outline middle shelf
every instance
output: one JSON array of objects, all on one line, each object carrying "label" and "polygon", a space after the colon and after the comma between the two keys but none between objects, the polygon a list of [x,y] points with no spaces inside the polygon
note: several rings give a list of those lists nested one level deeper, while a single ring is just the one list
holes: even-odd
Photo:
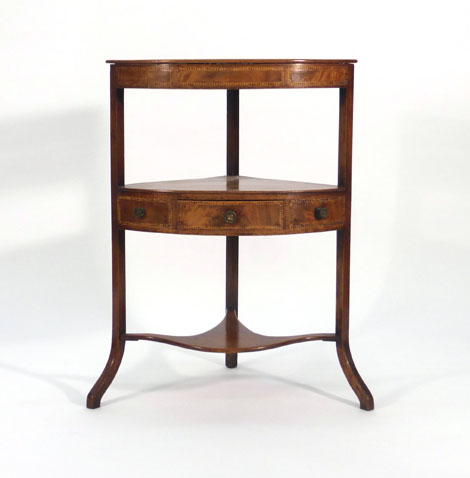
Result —
[{"label": "middle shelf", "polygon": [[336,186],[302,182],[265,179],[240,176],[221,176],[211,178],[153,182],[127,185],[119,189],[117,201],[117,218],[119,226],[124,229],[181,234],[237,236],[246,235],[263,235],[290,234],[336,230],[342,228],[345,222],[345,189]]}]

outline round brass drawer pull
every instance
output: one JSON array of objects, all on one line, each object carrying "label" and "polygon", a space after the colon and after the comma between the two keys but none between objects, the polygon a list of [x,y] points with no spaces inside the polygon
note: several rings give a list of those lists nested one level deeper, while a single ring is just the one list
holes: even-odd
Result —
[{"label": "round brass drawer pull", "polygon": [[315,210],[315,218],[320,220],[322,219],[326,219],[328,216],[328,211],[327,207],[317,207]]},{"label": "round brass drawer pull", "polygon": [[235,223],[237,220],[237,214],[235,211],[231,210],[227,210],[224,215],[224,219],[226,223],[231,224]]},{"label": "round brass drawer pull", "polygon": [[134,213],[137,218],[141,219],[145,217],[146,213],[146,211],[144,207],[137,207],[134,209]]}]

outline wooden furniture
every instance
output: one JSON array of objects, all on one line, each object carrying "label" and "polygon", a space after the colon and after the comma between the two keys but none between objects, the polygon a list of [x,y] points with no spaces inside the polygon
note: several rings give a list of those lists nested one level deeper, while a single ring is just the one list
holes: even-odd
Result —
[{"label": "wooden furniture", "polygon": [[[372,410],[374,406],[373,398],[354,365],[349,346],[349,294],[353,96],[354,60],[168,60],[122,61],[110,60],[111,66],[111,161],[113,320],[111,352],[105,369],[88,395],[87,406],[96,409],[119,368],[126,341],[149,340],[202,351],[225,353],[227,368],[237,367],[237,353],[263,350],[295,343],[318,340],[334,342],[341,366],[363,409]],[[207,332],[193,336],[172,336],[149,333],[127,333],[126,328],[125,263],[125,230],[186,234],[226,236],[226,315],[221,323]],[[337,230],[336,329],[334,333],[324,333],[277,337],[259,335],[246,328],[238,319],[238,252],[239,236],[287,234],[328,231]],[[124,88],[227,89],[227,175],[213,178],[157,182],[126,185],[124,179]],[[339,88],[339,127],[338,186],[252,178],[239,175],[239,90],[250,88],[324,88]]]}]

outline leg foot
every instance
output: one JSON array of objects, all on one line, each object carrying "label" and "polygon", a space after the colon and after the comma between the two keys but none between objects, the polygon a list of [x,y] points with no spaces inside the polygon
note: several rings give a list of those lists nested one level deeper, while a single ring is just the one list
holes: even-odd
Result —
[{"label": "leg foot", "polygon": [[102,373],[89,393],[87,397],[87,408],[92,409],[100,408],[101,399],[104,394],[112,382],[119,368],[123,356],[125,345],[125,341],[119,340],[112,345],[108,361]]},{"label": "leg foot", "polygon": [[374,400],[372,395],[365,383],[362,379],[353,361],[350,349],[349,344],[342,344],[337,341],[337,352],[340,364],[345,375],[350,385],[360,401],[360,408],[367,411],[370,411],[374,409]]},{"label": "leg foot", "polygon": [[236,368],[237,366],[237,360],[238,354],[236,353],[227,353],[225,357],[225,363],[227,368]]}]

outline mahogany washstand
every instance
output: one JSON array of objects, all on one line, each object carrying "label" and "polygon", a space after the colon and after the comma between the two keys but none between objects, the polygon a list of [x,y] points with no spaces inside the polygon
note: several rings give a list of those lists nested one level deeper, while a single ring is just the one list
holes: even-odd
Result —
[{"label": "mahogany washstand", "polygon": [[[110,79],[111,107],[111,167],[113,311],[112,346],[106,367],[88,395],[87,408],[98,408],[102,397],[114,378],[122,360],[126,341],[149,340],[201,351],[225,353],[227,368],[236,368],[238,353],[264,350],[295,343],[318,340],[334,342],[342,369],[364,410],[373,410],[373,397],[355,367],[349,347],[349,297],[352,145],[354,60],[150,60],[128,61],[108,60],[111,64]],[[173,336],[149,333],[126,333],[125,274],[125,230],[186,234],[226,236],[226,315],[221,323],[207,332],[192,336]],[[238,254],[239,236],[289,234],[326,231],[337,230],[336,311],[336,333],[325,333],[275,337],[259,335],[246,328],[238,319]],[[227,175],[213,178],[157,182],[126,185],[124,179],[124,88],[201,89],[227,89]],[[258,88],[339,88],[339,127],[338,182],[337,186],[239,176],[239,90]]]}]

